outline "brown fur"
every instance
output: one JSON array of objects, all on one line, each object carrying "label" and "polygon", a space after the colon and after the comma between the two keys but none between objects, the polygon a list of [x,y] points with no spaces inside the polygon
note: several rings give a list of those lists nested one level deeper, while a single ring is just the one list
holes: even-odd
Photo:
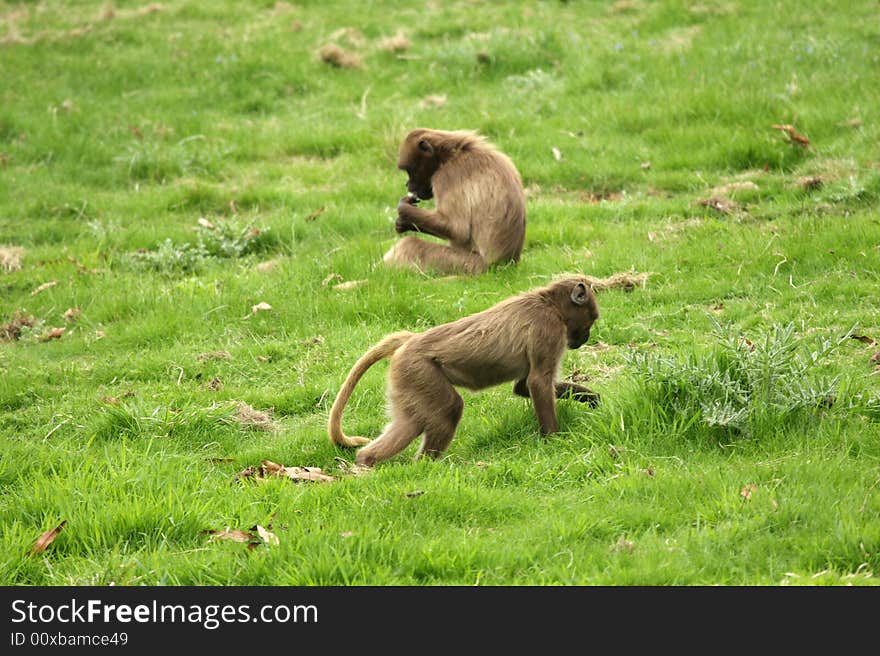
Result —
[{"label": "brown fur", "polygon": [[[447,241],[446,245],[410,236],[400,240],[384,257],[386,263],[446,273],[480,274],[495,262],[518,262],[524,241],[526,220],[525,197],[520,176],[512,161],[482,137],[471,131],[444,131],[421,128],[408,133],[400,148],[398,168],[408,173],[407,187],[410,194],[399,201],[396,229],[399,233],[414,231],[429,234]],[[430,211],[417,206],[418,201],[436,198],[436,210]]]},{"label": "brown fur", "polygon": [[[514,393],[532,399],[542,434],[557,432],[555,400],[564,397],[595,404],[599,396],[587,388],[568,382],[557,381],[558,368],[566,347],[576,349],[588,340],[590,328],[600,315],[596,301],[585,276],[568,276],[547,286],[512,297],[486,310],[420,333],[399,332],[388,336],[362,356],[352,368],[331,409],[328,431],[331,442],[345,446],[365,446],[357,453],[357,464],[370,466],[397,454],[419,435],[425,435],[418,455],[440,456],[452,440],[463,409],[463,401],[455,386],[477,390],[515,380]],[[387,357],[391,358],[389,374],[389,397],[391,405],[391,422],[377,440],[346,436],[341,429],[342,412],[358,381],[370,366]]]}]

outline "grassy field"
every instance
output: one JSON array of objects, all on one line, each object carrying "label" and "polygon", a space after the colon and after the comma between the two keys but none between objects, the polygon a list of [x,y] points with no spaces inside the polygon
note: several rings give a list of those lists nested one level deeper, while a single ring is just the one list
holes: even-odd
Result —
[{"label": "grassy field", "polygon": [[[812,585],[878,584],[880,558],[880,355],[880,225],[880,27],[875,0],[760,3],[742,0],[575,2],[225,2],[0,2],[0,584],[253,585],[401,584]],[[413,462],[414,449],[360,477],[343,471],[355,455],[328,443],[325,426],[329,407],[352,362],[385,334],[449,322],[570,270],[601,278],[625,272],[650,274],[643,286],[599,292],[601,315],[588,345],[565,356],[562,375],[588,378],[604,400],[596,410],[560,401],[560,435],[542,439],[530,405],[505,386],[465,396],[465,414],[445,459]],[[513,158],[528,190],[528,227],[522,262],[471,279],[426,276],[382,267],[406,177],[394,167],[398,142],[413,127],[479,130]],[[378,435],[384,424],[384,363],[363,378],[344,417],[349,434]],[[235,476],[262,461],[321,468],[338,479],[328,484]],[[228,528],[253,533],[254,546],[207,535]],[[331,42],[351,57],[337,67],[316,54]],[[30,553],[38,536],[66,522],[44,554]],[[278,544],[263,543],[257,524],[277,536]]]}]

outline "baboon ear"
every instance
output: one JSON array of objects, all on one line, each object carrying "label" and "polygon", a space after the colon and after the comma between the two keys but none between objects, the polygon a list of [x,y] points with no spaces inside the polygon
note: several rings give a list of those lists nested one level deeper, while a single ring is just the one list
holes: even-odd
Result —
[{"label": "baboon ear", "polygon": [[588,297],[588,291],[586,286],[582,283],[577,283],[571,293],[571,299],[573,303],[580,306],[586,304]]},{"label": "baboon ear", "polygon": [[418,142],[418,146],[419,150],[427,154],[433,154],[433,148],[429,142],[423,139]]}]

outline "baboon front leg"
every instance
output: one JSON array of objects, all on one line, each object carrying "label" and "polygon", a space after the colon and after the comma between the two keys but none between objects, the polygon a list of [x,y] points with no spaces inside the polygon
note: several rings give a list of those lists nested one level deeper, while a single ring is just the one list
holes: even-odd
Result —
[{"label": "baboon front leg", "polygon": [[527,389],[532,400],[535,412],[539,422],[541,433],[545,435],[557,432],[558,428],[555,405],[556,398],[554,386],[551,375],[543,375],[535,373],[530,373],[526,380]]},{"label": "baboon front leg", "polygon": [[474,274],[484,273],[488,266],[481,254],[408,236],[398,241],[384,256],[384,262],[389,265],[398,265],[410,267],[420,271],[429,270],[451,274],[459,273]]},{"label": "baboon front leg", "polygon": [[[566,381],[555,382],[554,388],[556,399],[569,399],[589,404],[595,407],[600,402],[600,395],[586,387]],[[529,390],[526,379],[517,380],[513,389],[514,393],[525,398],[530,398]]]},{"label": "baboon front leg", "polygon": [[398,204],[398,218],[395,225],[395,229],[399,233],[410,231],[417,231],[444,239],[448,241],[459,242],[466,240],[468,235],[461,233],[461,229],[456,229],[456,223],[448,220],[437,211],[426,210],[415,205],[410,197],[403,197]]},{"label": "baboon front leg", "polygon": [[401,451],[423,431],[422,425],[409,416],[396,416],[380,436],[359,450],[356,457],[356,464],[366,466],[372,466],[393,456]]}]

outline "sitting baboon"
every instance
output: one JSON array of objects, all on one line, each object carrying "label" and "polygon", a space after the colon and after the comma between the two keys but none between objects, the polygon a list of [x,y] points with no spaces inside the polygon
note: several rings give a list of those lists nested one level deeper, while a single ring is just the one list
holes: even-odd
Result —
[{"label": "sitting baboon", "polygon": [[[398,201],[397,233],[415,231],[445,239],[448,245],[408,236],[400,240],[384,257],[385,262],[445,273],[482,274],[491,264],[519,260],[524,241],[526,220],[525,196],[519,174],[512,161],[482,137],[471,131],[442,131],[422,128],[414,130],[407,135],[400,148],[398,168],[408,173],[407,189],[410,193]],[[417,206],[418,201],[436,198],[436,210],[430,211]]]},{"label": "sitting baboon", "polygon": [[[389,335],[360,358],[352,368],[331,409],[327,431],[332,442],[349,447],[365,445],[357,454],[356,463],[370,466],[397,454],[419,435],[425,434],[418,454],[439,457],[451,442],[463,410],[463,401],[454,386],[477,390],[514,380],[514,393],[532,399],[542,434],[557,432],[555,399],[566,397],[595,405],[600,397],[586,387],[556,380],[559,366],[566,347],[576,350],[588,340],[591,327],[599,315],[598,304],[584,276],[568,276],[541,288],[517,295],[483,311],[420,333],[400,332]],[[370,366],[390,355],[389,398],[391,405],[391,422],[376,440],[345,435],[341,428],[342,412],[358,381]]]}]

